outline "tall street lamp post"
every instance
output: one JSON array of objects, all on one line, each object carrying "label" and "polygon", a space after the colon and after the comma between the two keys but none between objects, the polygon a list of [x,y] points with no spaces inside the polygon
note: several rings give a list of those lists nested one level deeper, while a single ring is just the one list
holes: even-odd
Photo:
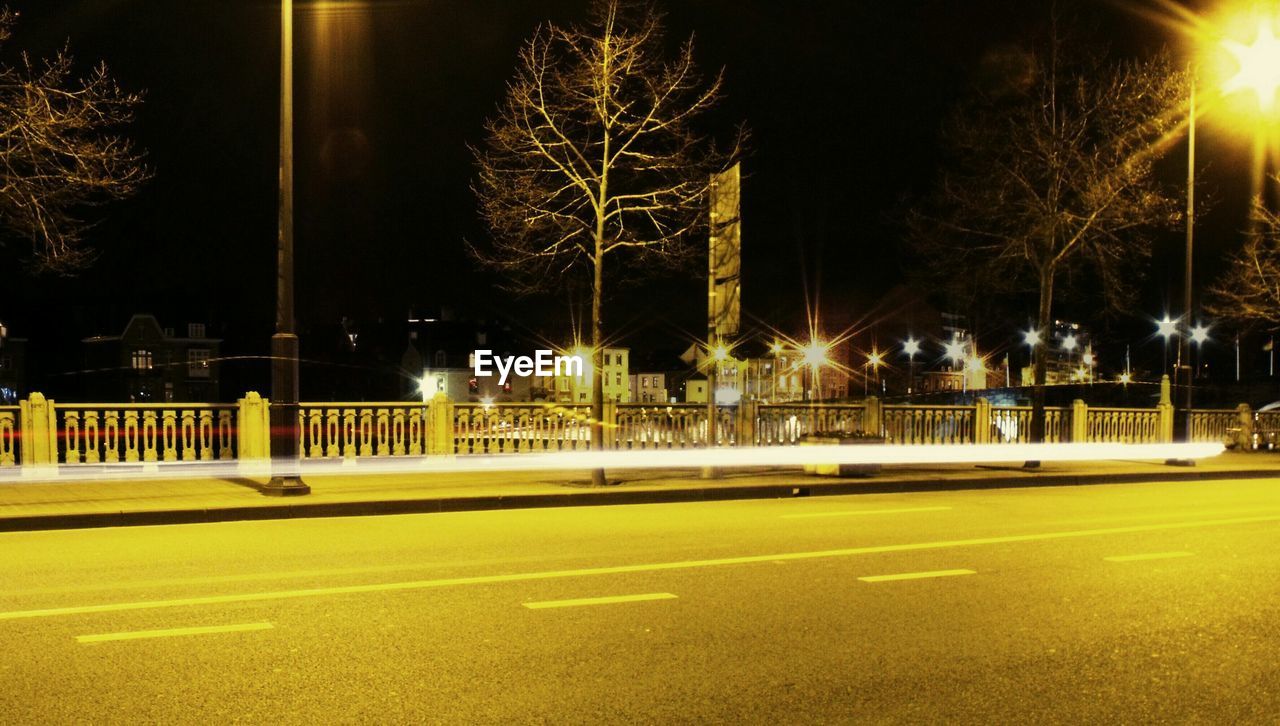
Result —
[{"label": "tall street lamp post", "polygon": [[293,80],[292,76],[293,0],[281,0],[281,71],[277,277],[276,329],[271,342],[271,397],[270,412],[272,475],[263,492],[270,495],[295,495],[310,493],[310,488],[300,478],[298,455],[298,367],[299,363],[298,340],[295,331],[293,277]]}]

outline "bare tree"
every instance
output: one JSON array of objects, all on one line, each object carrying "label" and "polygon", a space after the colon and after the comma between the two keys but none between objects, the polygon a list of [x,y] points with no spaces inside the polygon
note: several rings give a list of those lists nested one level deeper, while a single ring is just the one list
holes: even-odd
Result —
[{"label": "bare tree", "polygon": [[956,110],[944,128],[944,144],[951,158],[930,199],[908,215],[914,248],[937,278],[972,296],[1038,293],[1036,327],[1044,341],[1034,352],[1035,406],[1031,431],[1034,440],[1042,440],[1046,356],[1057,278],[1080,271],[1099,284],[1100,303],[1115,310],[1130,299],[1139,263],[1150,255],[1149,231],[1174,224],[1180,217],[1177,202],[1153,179],[1152,164],[1185,122],[1185,75],[1173,70],[1165,58],[1109,64],[1099,55],[1065,59],[1056,40],[1045,53],[1009,51],[987,57],[988,85]]},{"label": "bare tree", "polygon": [[[116,131],[130,120],[141,96],[121,91],[102,64],[84,78],[75,79],[72,58],[65,49],[48,60],[33,61],[24,53],[18,66],[0,65],[0,224],[10,235],[30,241],[35,268],[68,273],[86,264],[93,255],[84,245],[85,232],[92,224],[84,218],[89,208],[133,194],[148,174],[132,144]],[[5,8],[0,11],[0,44],[9,39],[17,14]]]},{"label": "bare tree", "polygon": [[[475,188],[483,218],[491,231],[492,241],[470,249],[477,260],[503,273],[516,293],[557,289],[568,275],[586,276],[591,290],[591,345],[593,353],[592,446],[602,448],[602,357],[605,340],[602,317],[607,262],[629,260],[636,265],[677,265],[697,252],[693,241],[707,222],[706,197],[712,172],[723,169],[738,149],[722,152],[693,123],[721,97],[722,72],[706,83],[694,63],[692,38],[670,59],[664,56],[661,19],[652,7],[602,0],[594,6],[592,20],[586,27],[541,26],[520,52],[518,70],[495,117],[487,121],[487,144],[473,151],[480,172]],[[603,472],[596,471],[592,479],[603,485]]]},{"label": "bare tree", "polygon": [[1251,211],[1251,222],[1242,248],[1229,258],[1229,267],[1219,280],[1209,289],[1205,307],[1211,314],[1241,323],[1259,323],[1272,327],[1280,325],[1280,216],[1268,209],[1261,195],[1254,198]]}]

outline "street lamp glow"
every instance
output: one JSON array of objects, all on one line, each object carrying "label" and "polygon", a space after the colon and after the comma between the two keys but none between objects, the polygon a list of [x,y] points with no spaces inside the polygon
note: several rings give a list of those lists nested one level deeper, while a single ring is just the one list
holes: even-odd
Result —
[{"label": "street lamp glow", "polygon": [[1177,330],[1177,321],[1172,319],[1166,314],[1164,318],[1157,322],[1157,334],[1165,338],[1166,340],[1176,334]]},{"label": "street lamp glow", "polygon": [[953,341],[944,345],[945,357],[954,363],[964,360],[964,344],[957,340]]},{"label": "street lamp glow", "polygon": [[1127,384],[1132,382],[1132,375],[1128,372],[1124,372],[1119,375],[1118,381],[1123,384]]},{"label": "street lamp glow", "polygon": [[1077,346],[1077,338],[1073,335],[1067,335],[1062,342],[1063,349],[1069,352],[1074,350]]},{"label": "street lamp glow", "polygon": [[770,352],[775,356],[780,354],[783,350],[783,344],[778,341],[774,341],[770,347]]},{"label": "street lamp glow", "polygon": [[1277,91],[1280,87],[1280,40],[1275,35],[1270,20],[1260,20],[1253,42],[1246,45],[1229,39],[1223,41],[1223,46],[1231,55],[1237,66],[1237,72],[1223,84],[1224,94],[1245,90],[1254,92],[1260,109],[1267,114],[1275,107]]},{"label": "street lamp glow", "polygon": [[1041,338],[1038,330],[1032,330],[1024,331],[1023,336],[1024,344],[1029,347],[1033,348],[1041,342]]},{"label": "street lamp glow", "polygon": [[827,362],[827,345],[819,341],[815,340],[804,346],[801,350],[804,364],[816,368],[823,365]]},{"label": "street lamp glow", "polygon": [[1091,352],[1086,352],[1082,357],[1082,363],[1087,366],[1093,366],[1095,362],[1094,354]]},{"label": "street lamp glow", "polygon": [[1197,345],[1201,345],[1208,340],[1209,327],[1198,324],[1192,328],[1190,335],[1190,340]]},{"label": "street lamp glow", "polygon": [[874,351],[868,355],[867,360],[868,365],[870,365],[874,368],[878,368],[883,362],[883,357],[879,352]]},{"label": "street lamp glow", "polygon": [[723,344],[717,344],[711,351],[713,359],[721,362],[726,361],[729,357],[729,349]]},{"label": "street lamp glow", "polygon": [[912,358],[920,352],[921,349],[920,342],[910,337],[903,343],[903,350],[908,356]]}]

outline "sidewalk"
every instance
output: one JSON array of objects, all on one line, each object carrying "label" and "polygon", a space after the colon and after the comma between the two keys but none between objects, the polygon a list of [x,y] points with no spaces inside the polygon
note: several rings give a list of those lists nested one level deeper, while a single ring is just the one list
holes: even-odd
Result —
[{"label": "sidewalk", "polygon": [[610,471],[610,479],[618,484],[604,488],[590,488],[586,472],[473,473],[440,475],[329,475],[308,477],[312,495],[284,498],[262,496],[257,489],[262,480],[232,479],[10,483],[0,485],[0,531],[10,531],[245,520],[639,503],[674,502],[892,492],[1157,481],[1280,477],[1280,453],[1226,453],[1186,468],[1158,462],[1122,461],[1047,463],[1034,471],[1007,465],[972,465],[890,466],[870,478],[840,478],[809,476],[796,469],[730,471],[718,479],[703,479],[693,470]]}]

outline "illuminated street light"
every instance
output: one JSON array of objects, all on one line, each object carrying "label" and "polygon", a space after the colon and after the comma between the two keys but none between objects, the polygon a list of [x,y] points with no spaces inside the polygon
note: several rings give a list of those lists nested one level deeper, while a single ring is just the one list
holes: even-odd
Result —
[{"label": "illuminated street light", "polygon": [[921,350],[920,342],[910,336],[903,344],[903,350],[909,357],[908,371],[907,394],[909,395],[913,392],[914,382],[914,358]]},{"label": "illuminated street light", "polygon": [[1087,366],[1093,366],[1095,362],[1094,356],[1092,352],[1086,352],[1082,357],[1082,363]]},{"label": "illuminated street light", "polygon": [[1191,329],[1190,341],[1200,346],[1208,340],[1209,327],[1198,324]]},{"label": "illuminated street light", "polygon": [[1033,348],[1041,342],[1040,331],[1032,329],[1033,330],[1024,331],[1023,336],[1024,344],[1031,348]]},{"label": "illuminated street light", "polygon": [[1073,335],[1067,335],[1062,342],[1062,348],[1069,353],[1073,351],[1077,346],[1077,338]]},{"label": "illuminated street light", "polygon": [[1264,114],[1270,113],[1275,105],[1277,91],[1280,87],[1280,40],[1275,36],[1270,19],[1264,19],[1259,22],[1254,40],[1247,45],[1228,39],[1221,44],[1232,56],[1237,65],[1236,73],[1223,84],[1222,89],[1225,94],[1245,90],[1254,92],[1260,109]]},{"label": "illuminated street light", "polygon": [[729,350],[727,346],[723,344],[718,344],[711,350],[712,358],[717,361],[722,362],[728,360],[729,356]]},{"label": "illuminated street light", "polygon": [[963,361],[965,357],[963,343],[957,340],[953,340],[949,343],[945,344],[944,349],[944,353],[946,358],[953,363],[958,363]]},{"label": "illuminated street light", "polygon": [[776,356],[780,354],[783,350],[783,344],[778,341],[774,341],[770,347],[770,352]]},{"label": "illuminated street light", "polygon": [[1130,372],[1125,372],[1120,374],[1117,381],[1123,384],[1127,384],[1132,382],[1132,376]]},{"label": "illuminated street light", "polygon": [[1168,369],[1168,349],[1169,339],[1177,334],[1177,320],[1173,320],[1166,314],[1163,319],[1157,322],[1157,334],[1163,338],[1163,356],[1162,369],[1167,375]]}]

